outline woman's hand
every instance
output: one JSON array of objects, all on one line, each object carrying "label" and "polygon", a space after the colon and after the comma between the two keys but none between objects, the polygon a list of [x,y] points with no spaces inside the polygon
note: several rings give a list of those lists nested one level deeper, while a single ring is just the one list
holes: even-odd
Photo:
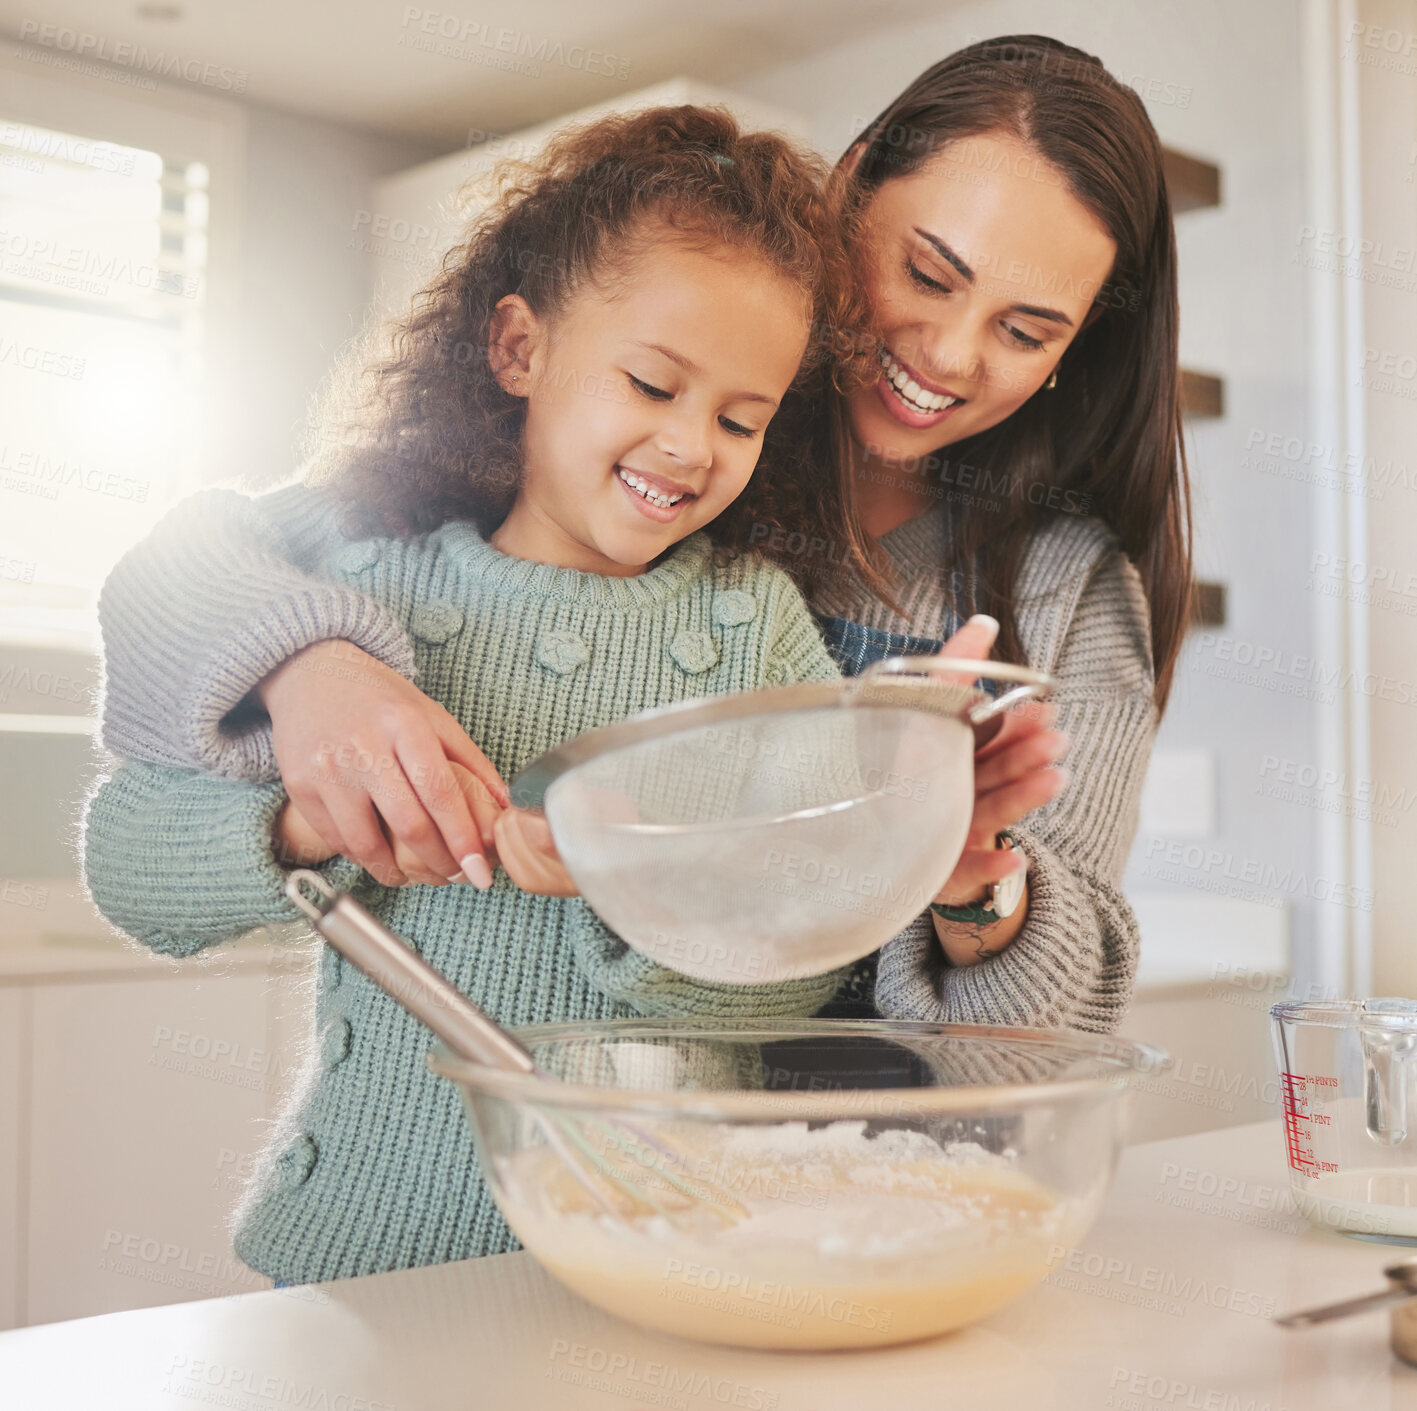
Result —
[{"label": "woman's hand", "polygon": [[255,693],[272,718],[274,750],[284,784],[303,823],[316,832],[328,851],[352,858],[384,885],[403,885],[411,875],[395,861],[394,845],[402,844],[404,860],[416,869],[418,881],[465,878],[481,888],[492,885],[487,852],[495,847],[490,809],[479,814],[457,782],[458,767],[481,781],[486,797],[504,809],[510,798],[494,768],[451,715],[397,673],[346,640],[316,643],[291,657],[258,685]]},{"label": "woman's hand", "polygon": [[[486,855],[493,866],[500,864],[521,890],[557,897],[575,897],[579,892],[560,859],[544,814],[503,807],[491,798],[482,782],[458,764],[450,766],[482,829],[494,838],[494,846]],[[450,880],[427,874],[417,858],[400,839],[392,842],[395,863],[415,882],[444,886]]]},{"label": "woman's hand", "polygon": [[[505,811],[502,804],[492,795],[482,780],[460,764],[449,762],[453,785],[459,790],[467,804],[480,835],[485,838],[493,838],[498,817]],[[430,871],[405,840],[390,836],[388,840],[393,852],[394,863],[410,883],[438,886],[468,880],[461,874],[446,876]],[[490,869],[498,866],[498,856],[494,845],[486,849],[484,856]]]},{"label": "woman's hand", "polygon": [[[975,791],[974,807],[964,849],[955,868],[934,900],[950,907],[982,904],[991,886],[1027,865],[1022,856],[1011,849],[998,849],[995,835],[1057,797],[1068,784],[1068,770],[1057,765],[1070,744],[1066,735],[1051,728],[1057,712],[1042,702],[1016,707],[1005,714],[1000,730],[974,757]],[[1016,936],[1027,916],[1027,894],[1010,916],[984,926],[951,922],[935,915],[936,930],[949,959],[956,965],[975,964],[996,954]],[[981,616],[970,619],[943,647],[940,656],[980,660],[988,657],[999,628],[993,619]]]}]

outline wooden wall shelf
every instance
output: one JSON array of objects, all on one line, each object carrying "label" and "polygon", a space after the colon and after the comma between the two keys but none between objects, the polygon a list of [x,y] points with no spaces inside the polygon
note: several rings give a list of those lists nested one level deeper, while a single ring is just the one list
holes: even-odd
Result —
[{"label": "wooden wall shelf", "polygon": [[1198,581],[1193,583],[1190,626],[1195,627],[1213,627],[1224,626],[1226,619],[1226,585],[1218,582]]},{"label": "wooden wall shelf", "polygon": [[[1214,163],[1163,146],[1163,168],[1173,215],[1219,206],[1221,198],[1220,169]],[[1182,368],[1180,394],[1183,415],[1189,419],[1214,419],[1224,415],[1224,385],[1222,379],[1213,375]],[[1225,583],[1197,580],[1193,585],[1190,618],[1191,628],[1214,628],[1226,624],[1227,592]]]},{"label": "wooden wall shelf", "polygon": [[1174,215],[1193,210],[1220,205],[1220,169],[1215,164],[1169,148],[1163,148],[1163,169]]},{"label": "wooden wall shelf", "polygon": [[1216,376],[1182,368],[1180,393],[1183,415],[1192,419],[1220,418],[1224,413],[1224,385],[1222,379]]}]

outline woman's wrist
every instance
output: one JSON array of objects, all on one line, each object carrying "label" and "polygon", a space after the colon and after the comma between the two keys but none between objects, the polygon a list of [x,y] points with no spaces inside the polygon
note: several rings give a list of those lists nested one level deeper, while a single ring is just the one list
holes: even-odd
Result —
[{"label": "woman's wrist", "polygon": [[1014,854],[1017,870],[1005,874],[1002,882],[986,881],[965,893],[943,888],[931,904],[931,914],[937,936],[951,964],[958,966],[973,965],[997,955],[1018,935],[1027,916],[1028,898],[1026,863],[1011,832],[1006,828],[994,838],[994,850]]},{"label": "woman's wrist", "polygon": [[1007,916],[993,921],[979,920],[957,920],[944,917],[934,910],[930,912],[937,937],[951,965],[961,968],[981,963],[998,955],[1015,939],[1022,929],[1027,917],[1030,894],[1025,880],[1023,894],[1014,910]]},{"label": "woman's wrist", "polygon": [[294,679],[297,672],[313,672],[331,674],[337,671],[346,672],[359,662],[378,662],[353,642],[343,638],[330,638],[312,643],[292,654],[273,669],[252,688],[249,696],[269,714],[272,701],[279,693],[283,685]]}]

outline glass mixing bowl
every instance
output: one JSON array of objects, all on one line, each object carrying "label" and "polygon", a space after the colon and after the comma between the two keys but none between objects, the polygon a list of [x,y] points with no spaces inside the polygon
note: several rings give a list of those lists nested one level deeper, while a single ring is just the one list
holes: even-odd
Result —
[{"label": "glass mixing bowl", "polygon": [[[1160,1051],[1127,1041],[1068,1032],[882,1021],[703,1021],[614,1020],[530,1026],[515,1031],[551,1080],[470,1064],[440,1046],[428,1057],[432,1069],[460,1086],[483,1172],[510,1227],[549,1273],[593,1303],[638,1323],[693,1339],[746,1347],[813,1349],[880,1346],[934,1336],[987,1316],[1035,1284],[1074,1248],[1099,1213],[1124,1139],[1129,1079],[1165,1059]],[[614,1209],[594,1199],[547,1138],[548,1131],[568,1133],[610,1171],[638,1164]]]}]

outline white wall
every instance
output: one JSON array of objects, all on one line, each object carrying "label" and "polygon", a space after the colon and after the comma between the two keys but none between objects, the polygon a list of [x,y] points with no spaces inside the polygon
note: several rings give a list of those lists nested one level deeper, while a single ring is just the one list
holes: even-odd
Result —
[{"label": "white wall", "polygon": [[229,364],[216,371],[230,395],[217,403],[230,430],[212,471],[221,480],[241,478],[256,486],[286,478],[293,472],[310,399],[323,381],[340,346],[358,330],[371,288],[372,268],[360,215],[370,208],[373,182],[426,159],[436,150],[423,143],[344,127],[253,105],[247,109],[246,171],[239,289],[240,329]]},{"label": "white wall", "polygon": [[[1224,656],[1265,647],[1290,659],[1314,654],[1313,599],[1307,590],[1313,498],[1307,487],[1271,473],[1283,467],[1272,459],[1256,469],[1251,441],[1271,436],[1307,438],[1306,333],[1303,273],[1294,260],[1303,214],[1303,161],[1297,0],[1189,0],[1138,5],[1131,0],[976,0],[915,24],[890,29],[744,82],[744,91],[813,114],[819,145],[835,156],[899,89],[930,63],[972,40],[1006,34],[1047,33],[1095,54],[1141,94],[1164,143],[1216,162],[1223,170],[1222,206],[1179,217],[1183,363],[1225,378],[1227,412],[1223,420],[1192,425],[1198,569],[1229,584],[1228,645],[1191,636],[1158,745],[1212,750],[1218,783],[1215,828],[1197,841],[1212,858],[1158,873],[1153,849],[1174,840],[1138,837],[1127,888],[1229,893],[1252,903],[1289,902],[1299,973],[1305,974],[1318,903],[1309,898],[1316,867],[1317,808],[1262,795],[1266,757],[1306,764],[1316,760],[1316,704],[1277,690],[1285,683],[1272,671],[1251,682]],[[1272,863],[1283,880],[1264,885],[1238,879]]]}]

